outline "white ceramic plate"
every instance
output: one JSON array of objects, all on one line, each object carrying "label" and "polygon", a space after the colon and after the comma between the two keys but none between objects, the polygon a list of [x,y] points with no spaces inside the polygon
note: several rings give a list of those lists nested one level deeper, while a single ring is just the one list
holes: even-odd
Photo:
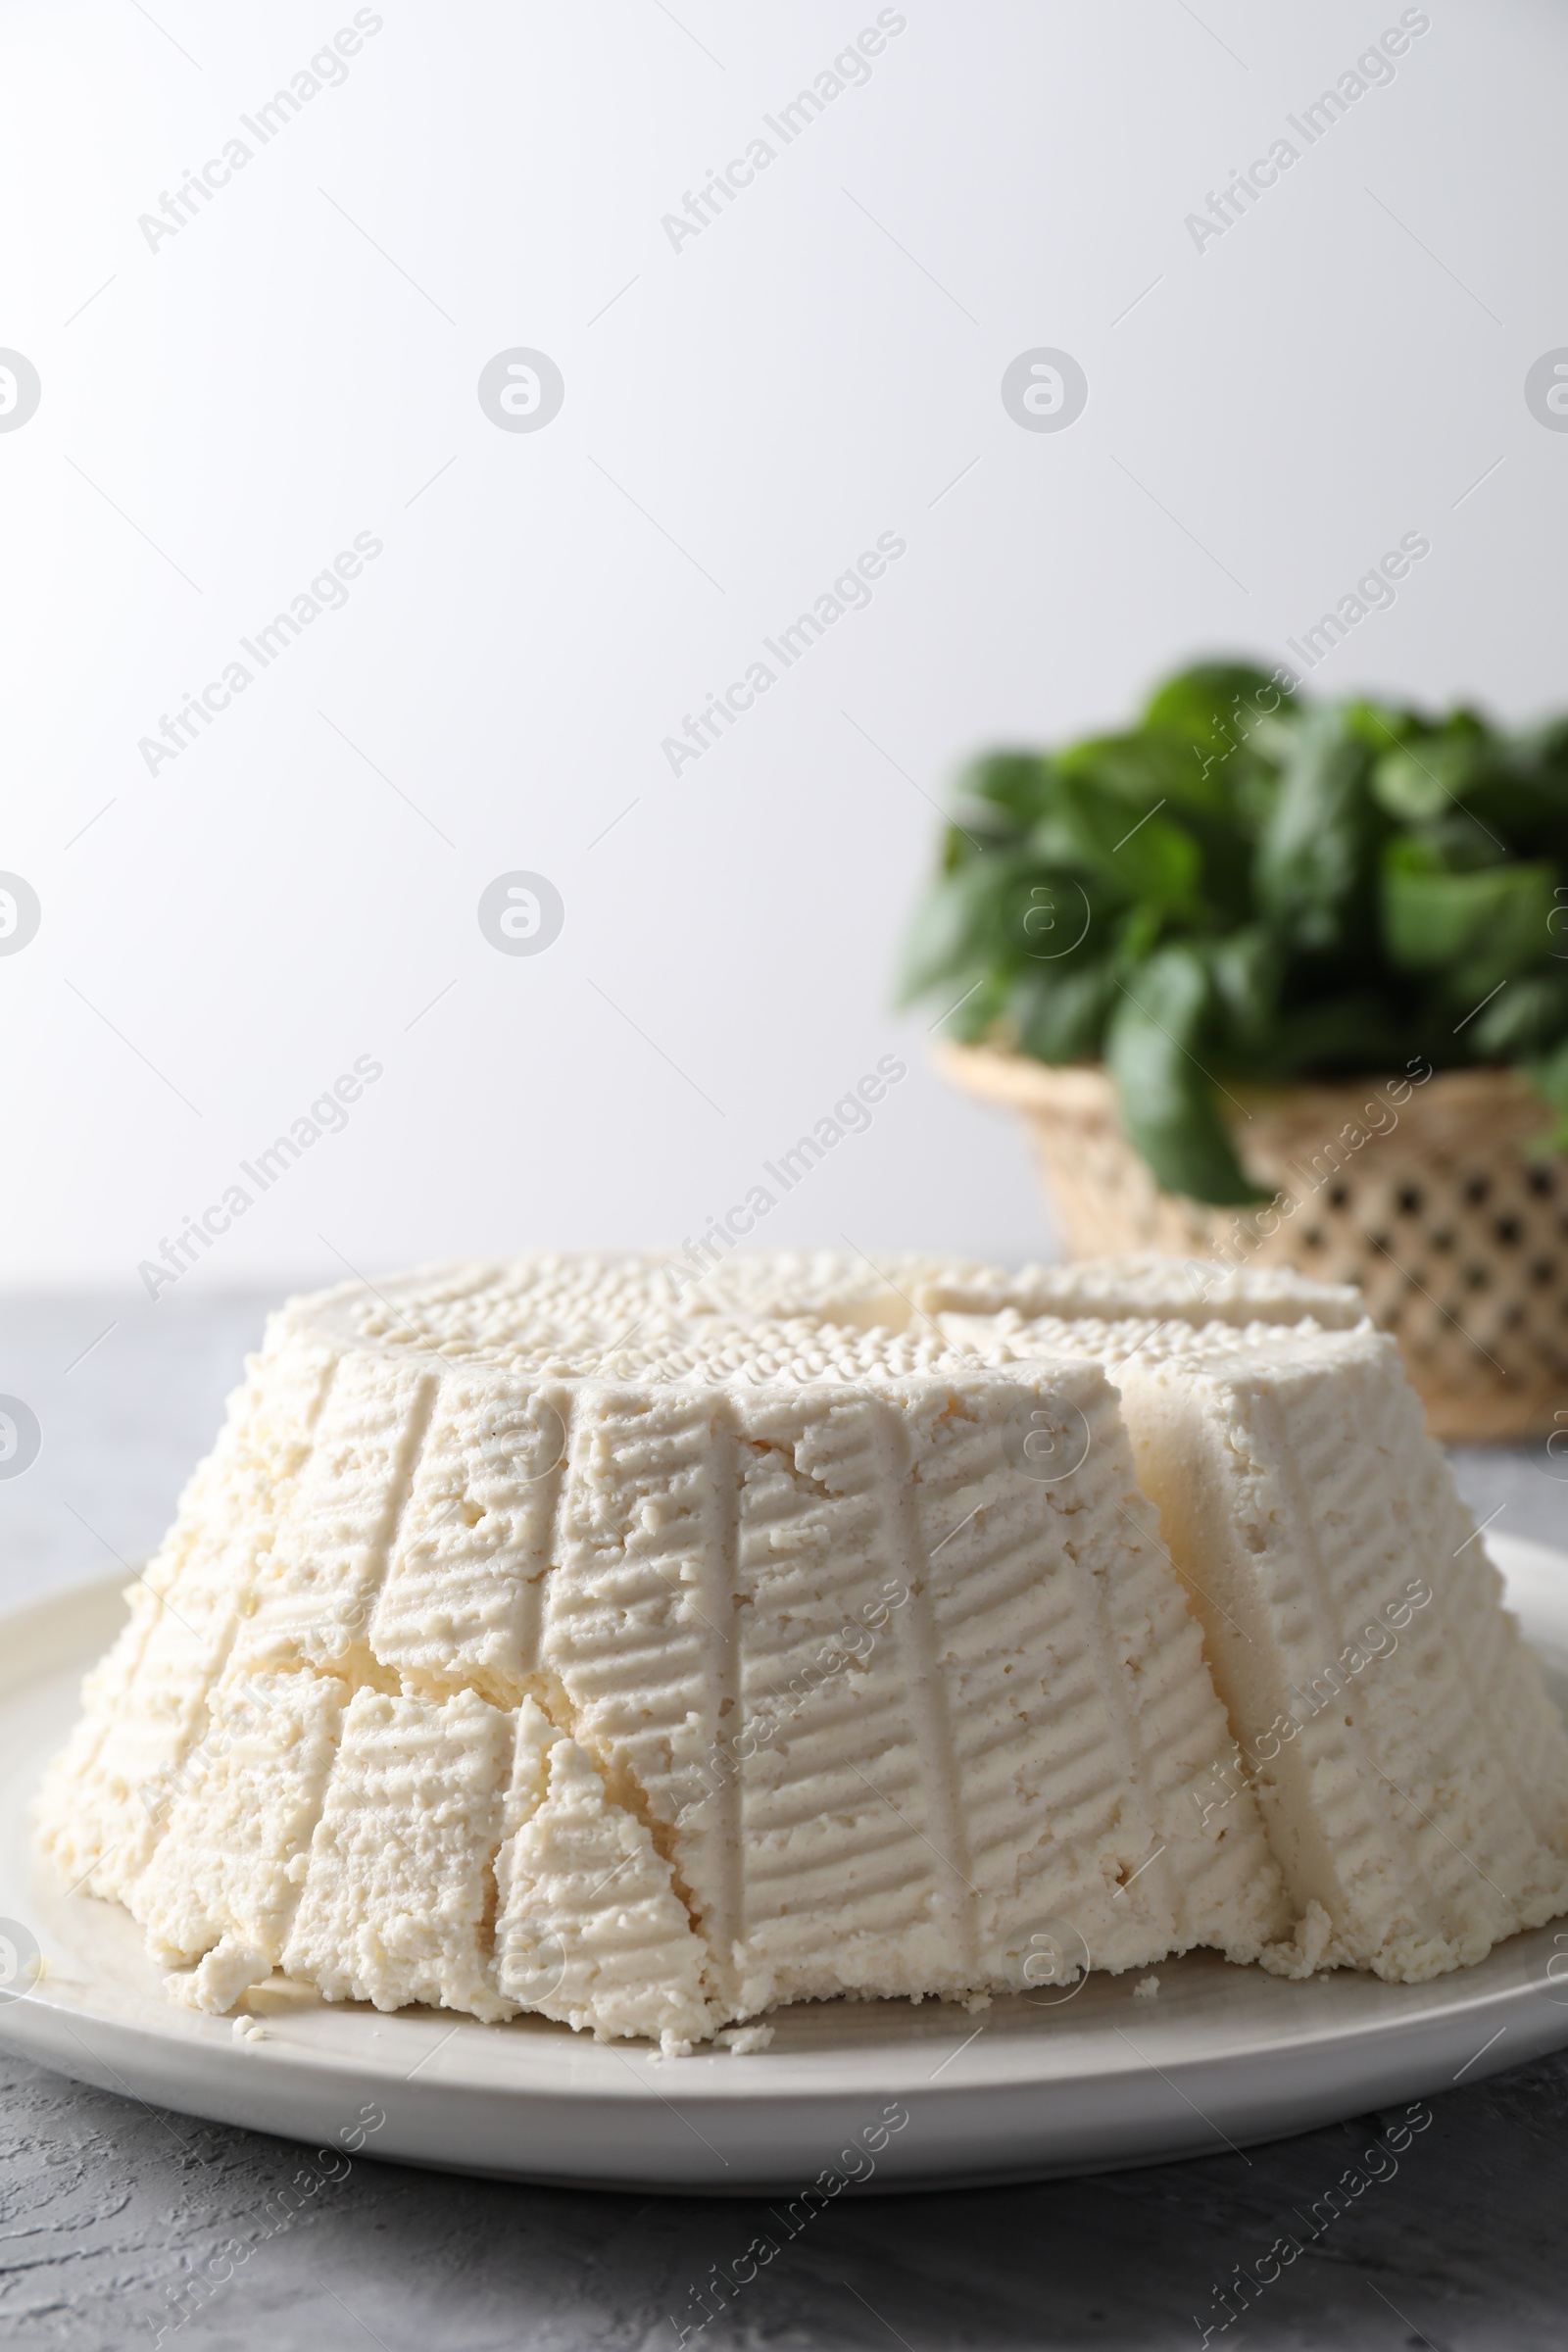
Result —
[{"label": "white ceramic plate", "polygon": [[[0,2002],[0,2040],[68,2075],[167,2107],[340,2150],[504,2178],[672,2191],[798,2195],[813,2180],[886,2188],[1045,2177],[1214,2152],[1441,2091],[1568,2043],[1568,1922],[1514,1938],[1474,1968],[1419,1987],[1343,1972],[1296,1984],[1200,1953],[1159,1967],[1157,1995],[1135,1998],[1131,1978],[1092,1977],[1049,2007],[1008,1996],[977,2016],[937,2002],[805,2004],[778,2014],[771,2048],[743,2058],[721,2050],[662,2062],[644,2045],[601,2045],[540,2019],[491,2026],[425,2009],[385,2016],[280,1984],[250,1998],[261,2038],[170,2003],[130,1918],[117,1907],[60,1891],[30,1854],[25,1815],[41,1769],[74,1718],[79,1675],[107,1645],[122,1615],[118,1577],[0,1619],[0,1935],[37,1942],[45,1967],[31,1991]],[[1568,1714],[1568,1554],[1498,1538],[1492,1546],[1559,1703]]]}]

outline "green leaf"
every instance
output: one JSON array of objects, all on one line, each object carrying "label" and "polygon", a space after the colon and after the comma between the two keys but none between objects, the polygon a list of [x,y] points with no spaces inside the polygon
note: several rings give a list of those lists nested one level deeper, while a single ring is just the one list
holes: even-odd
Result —
[{"label": "green leaf", "polygon": [[1277,1020],[1277,1004],[1285,959],[1277,940],[1260,926],[1250,926],[1210,944],[1204,956],[1211,979],[1215,1011],[1220,1016],[1222,1036],[1228,1054],[1238,1057],[1264,1048]]},{"label": "green leaf", "polygon": [[1177,736],[1222,758],[1248,740],[1260,717],[1279,711],[1283,700],[1277,672],[1268,673],[1251,664],[1240,662],[1198,664],[1169,678],[1151,696],[1144,712],[1145,727]]},{"label": "green leaf", "polygon": [[991,968],[1011,976],[1037,963],[1059,961],[1093,936],[1095,955],[1106,944],[1116,901],[1090,877],[1047,866],[1029,851],[1011,851],[977,859],[940,878],[917,910],[906,948],[902,1003]]},{"label": "green leaf", "polygon": [[[1460,711],[1435,727],[1407,716],[1396,745],[1379,746],[1373,788],[1380,806],[1397,821],[1420,826],[1445,816],[1480,811],[1490,820],[1509,807],[1528,813],[1539,788],[1532,774],[1533,762],[1486,728],[1474,714]],[[1506,855],[1506,842],[1493,844],[1497,855]]]},{"label": "green leaf", "polygon": [[1132,811],[1133,818],[1160,801],[1220,809],[1224,805],[1223,787],[1206,779],[1216,758],[1207,748],[1151,731],[1094,738],[1059,753],[1053,763],[1055,775],[1067,781],[1088,783]]},{"label": "green leaf", "polygon": [[1341,711],[1311,713],[1298,729],[1283,772],[1279,796],[1259,841],[1255,872],[1259,906],[1292,944],[1308,953],[1329,954],[1355,940],[1365,944],[1372,913],[1372,857],[1387,826],[1368,790],[1369,754],[1350,732]]},{"label": "green leaf", "polygon": [[1389,815],[1428,837],[1468,844],[1467,854],[1448,858],[1449,863],[1472,864],[1505,861],[1511,855],[1568,850],[1568,769],[1563,760],[1564,743],[1552,728],[1510,740],[1492,732],[1472,713],[1459,711],[1437,727],[1411,722],[1399,747],[1379,758],[1373,780],[1374,797]]},{"label": "green leaf", "polygon": [[940,872],[951,875],[979,859],[991,858],[1017,848],[1019,837],[1016,829],[994,809],[966,809],[964,823],[950,823],[944,831],[940,859]]},{"label": "green leaf", "polygon": [[980,975],[965,988],[954,981],[955,1000],[932,1026],[933,1035],[938,1029],[945,1037],[965,1044],[981,1042],[995,1031],[1004,1014],[1012,984],[1007,972],[991,971]]},{"label": "green leaf", "polygon": [[1519,977],[1508,984],[1464,1034],[1477,1060],[1507,1061],[1538,1054],[1568,1033],[1568,967],[1551,973]]},{"label": "green leaf", "polygon": [[1116,951],[1122,966],[1134,965],[1144,960],[1152,954],[1159,939],[1163,926],[1158,911],[1147,906],[1126,909],[1117,920],[1115,934]]},{"label": "green leaf", "polygon": [[956,785],[959,802],[987,805],[1022,832],[1050,806],[1050,761],[1035,752],[1000,751],[983,755],[962,771]]},{"label": "green leaf", "polygon": [[1447,747],[1425,741],[1386,752],[1377,759],[1372,777],[1373,797],[1389,816],[1403,824],[1421,824],[1446,815],[1454,806],[1456,788],[1467,779],[1469,768],[1468,753],[1455,758]]},{"label": "green leaf", "polygon": [[1114,901],[1082,876],[1037,868],[1015,894],[1008,911],[1012,934],[1020,946],[1022,963],[1062,970],[1070,957],[1080,963],[1096,959],[1105,952],[1111,933]]},{"label": "green leaf", "polygon": [[1394,706],[1359,699],[1342,707],[1348,731],[1377,757],[1391,753],[1413,738],[1428,731],[1417,714]]},{"label": "green leaf", "polygon": [[1216,1102],[1215,1082],[1200,1060],[1211,999],[1211,981],[1200,955],[1190,945],[1164,947],[1135,976],[1110,1023],[1106,1053],[1124,1131],[1166,1191],[1217,1205],[1246,1205],[1268,1198],[1244,1175]]},{"label": "green leaf", "polygon": [[1544,1101],[1558,1115],[1550,1130],[1539,1141],[1538,1155],[1568,1150],[1568,1039],[1564,1039],[1553,1052],[1527,1064],[1527,1075]]},{"label": "green leaf", "polygon": [[1166,914],[1195,920],[1201,911],[1198,888],[1202,857],[1190,831],[1161,812],[1158,799],[1139,804],[1114,796],[1090,776],[1061,777],[1054,813],[1035,828],[1030,845],[1051,861],[1076,865],[1097,878],[1112,899],[1145,901]]},{"label": "green leaf", "polygon": [[961,974],[971,977],[993,959],[1005,934],[1005,907],[1022,875],[1033,870],[1033,860],[1001,855],[973,861],[938,879],[917,910],[906,950],[901,1001],[906,1003]]},{"label": "green leaf", "polygon": [[1390,960],[1405,970],[1446,970],[1463,993],[1473,985],[1486,988],[1541,962],[1551,948],[1557,868],[1545,862],[1496,865],[1462,873],[1435,871],[1433,853],[1423,844],[1407,839],[1390,843],[1384,858],[1382,877],[1382,927]]},{"label": "green leaf", "polygon": [[1103,958],[1097,963],[1077,965],[1069,961],[1059,971],[1048,966],[1020,978],[1012,994],[1006,1018],[1019,1050],[1051,1065],[1089,1061],[1101,1054],[1107,1020],[1120,1001],[1110,960]]},{"label": "green leaf", "polygon": [[1536,1059],[1530,1066],[1530,1076],[1544,1097],[1557,1108],[1568,1114],[1568,1039],[1564,1039],[1550,1054]]},{"label": "green leaf", "polygon": [[1432,853],[1435,870],[1458,873],[1508,862],[1508,852],[1488,825],[1470,809],[1455,804],[1406,838],[1419,843]]}]

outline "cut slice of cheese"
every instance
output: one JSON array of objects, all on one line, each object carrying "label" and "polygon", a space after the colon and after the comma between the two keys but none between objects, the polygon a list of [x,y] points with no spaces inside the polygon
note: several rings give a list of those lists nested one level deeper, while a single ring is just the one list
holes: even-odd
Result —
[{"label": "cut slice of cheese", "polygon": [[306,1865],[303,1887],[281,1959],[285,1973],[316,1984],[328,1999],[366,1999],[386,2010],[416,2001],[500,2019],[512,2006],[494,1987],[489,1962],[496,1894],[493,1867],[503,1832],[503,1803],[512,1769],[513,1719],[469,1691],[442,1701],[398,1697],[365,1687],[351,1700]]},{"label": "cut slice of cheese", "polygon": [[1205,1791],[1204,1806],[1222,1811],[1244,1788],[1255,1795],[1297,1914],[1314,1924],[1265,1963],[1288,1973],[1343,1963],[1416,1982],[1482,1957],[1499,1939],[1568,1911],[1568,1741],[1440,1450],[1426,1436],[1393,1341],[1370,1330],[1215,1326],[1183,1333],[1166,1324],[1008,1320],[996,1352],[1014,1361],[1076,1345],[1092,1351],[1119,1386],[1143,1486],[1159,1506],[1162,1533],[1191,1595],[1237,1744],[1230,1765]]},{"label": "cut slice of cheese", "polygon": [[196,2006],[208,2006],[216,1979],[228,1985],[237,1971],[242,1977],[219,2008],[277,1964],[292,1917],[342,1731],[348,1689],[338,1678],[302,1672],[227,1676],[210,1697],[205,1737],[185,1762],[167,1831],[130,1893],[129,1908],[147,1930],[149,1946],[171,1969],[188,1965],[222,1947],[190,1995]]},{"label": "cut slice of cheese", "polygon": [[128,1895],[167,1828],[185,1763],[206,1730],[208,1692],[228,1658],[239,1625],[255,1604],[256,1581],[312,1447],[317,1418],[338,1359],[336,1349],[275,1318],[268,1344],[233,1399],[214,1452],[193,1476],[165,1544],[129,1592],[130,1623],[87,1685],[83,1725],[46,1778],[39,1810],[40,1839],[67,1881],[111,1898]]},{"label": "cut slice of cheese", "polygon": [[532,1701],[524,1700],[517,1716],[515,1766],[506,1807],[506,1836],[496,1863],[499,1903],[492,1973],[499,1993],[515,2005],[607,2035],[647,2035],[668,2045],[708,2037],[725,2011],[708,2000],[709,1951],[673,1886],[670,1865],[659,1854],[647,1826],[607,1797],[602,1777],[583,1748],[557,1729]]},{"label": "cut slice of cheese", "polygon": [[1321,1284],[1288,1267],[1227,1268],[1212,1262],[1147,1252],[1054,1266],[1028,1265],[1016,1274],[958,1268],[923,1279],[918,1286],[919,1306],[934,1316],[953,1312],[1064,1320],[1142,1321],[1185,1327],[1315,1324],[1321,1328],[1351,1328],[1367,1321],[1364,1299],[1352,1286]]}]

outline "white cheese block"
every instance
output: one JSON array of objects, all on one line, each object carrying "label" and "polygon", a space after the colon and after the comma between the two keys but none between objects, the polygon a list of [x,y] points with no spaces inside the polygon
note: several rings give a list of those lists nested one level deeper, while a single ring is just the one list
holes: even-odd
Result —
[{"label": "white cheese block", "polygon": [[[1568,1911],[1568,1742],[1440,1449],[1427,1437],[1393,1341],[1372,1332],[1221,1326],[1181,1333],[1168,1323],[995,1318],[994,1360],[1023,1360],[1070,1347],[1095,1354],[1119,1386],[1143,1486],[1159,1505],[1162,1533],[1203,1626],[1205,1648],[1236,1738],[1232,1761],[1201,1798],[1221,1812],[1243,1791],[1254,1794],[1301,1928],[1296,1944],[1263,1957],[1286,1974],[1343,1963],[1416,1982],[1480,1958],[1499,1939]],[[983,1345],[985,1318],[954,1318],[971,1345]]]},{"label": "white cheese block", "polygon": [[505,1838],[495,1863],[499,1907],[494,1939],[493,1976],[499,1993],[513,2004],[608,2035],[648,2035],[665,2043],[707,2038],[724,2016],[707,1998],[708,1949],[674,1887],[671,1867],[657,1850],[646,1825],[608,1798],[602,1776],[584,1750],[526,1698],[517,1713],[515,1765],[505,1810]]},{"label": "white cheese block", "polygon": [[[982,1367],[918,1308],[894,1327],[789,1312],[795,1268],[725,1266],[729,1295],[677,1314],[656,1259],[449,1267],[298,1302],[275,1318],[210,1469],[194,1482],[133,1636],[92,1688],[93,1727],[54,1768],[41,1830],[60,1864],[131,1900],[161,1955],[190,1963],[181,1997],[220,2006],[274,1960],[328,1997],[441,2004],[494,2020],[529,2007],[604,2034],[656,2034],[676,2045],[789,1998],[1034,1989],[1059,1966],[1140,1967],[1200,1942],[1249,1960],[1296,1926],[1250,1792],[1205,1815],[1199,1795],[1229,1756],[1231,1736],[1102,1372],[1086,1362]],[[812,1296],[839,1309],[853,1269],[826,1267]],[[899,1300],[932,1273],[894,1265]]]}]

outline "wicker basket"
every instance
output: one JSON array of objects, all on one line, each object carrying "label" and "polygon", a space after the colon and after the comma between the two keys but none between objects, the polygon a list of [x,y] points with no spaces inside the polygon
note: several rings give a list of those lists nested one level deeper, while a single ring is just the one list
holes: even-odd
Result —
[{"label": "wicker basket", "polygon": [[1227,1114],[1248,1171],[1285,1197],[1269,1211],[1219,1210],[1162,1193],[1119,1131],[1109,1080],[1099,1067],[1054,1068],[1001,1051],[942,1046],[938,1065],[963,1089],[1022,1113],[1071,1255],[1081,1257],[1148,1249],[1222,1259],[1232,1265],[1286,1263],[1322,1280],[1359,1285],[1378,1323],[1396,1335],[1435,1434],[1446,1440],[1521,1440],[1568,1426],[1568,1160],[1526,1156],[1549,1114],[1516,1072],[1496,1068],[1440,1073],[1415,1087],[1397,1079],[1239,1090]]}]

